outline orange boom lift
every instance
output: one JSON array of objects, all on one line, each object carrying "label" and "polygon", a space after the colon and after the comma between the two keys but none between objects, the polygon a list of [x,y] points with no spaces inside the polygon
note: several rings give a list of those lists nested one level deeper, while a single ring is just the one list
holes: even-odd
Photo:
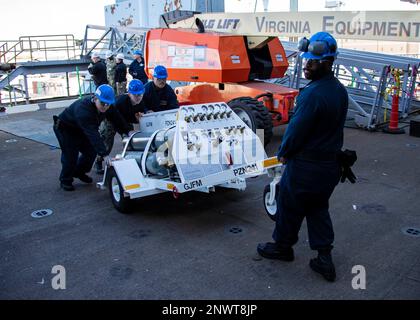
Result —
[{"label": "orange boom lift", "polygon": [[278,38],[269,38],[251,49],[246,36],[232,35],[211,32],[205,33],[201,27],[201,32],[185,29],[153,29],[147,33],[145,45],[146,72],[151,79],[155,65],[164,65],[168,70],[168,80],[182,81],[194,84],[175,89],[180,105],[186,105],[216,102],[226,102],[254,132],[258,130],[264,130],[264,144],[268,144],[273,134],[273,127],[287,123],[289,119],[289,113],[293,107],[298,91],[284,86],[264,82],[263,80],[284,77],[289,65],[283,46]]}]

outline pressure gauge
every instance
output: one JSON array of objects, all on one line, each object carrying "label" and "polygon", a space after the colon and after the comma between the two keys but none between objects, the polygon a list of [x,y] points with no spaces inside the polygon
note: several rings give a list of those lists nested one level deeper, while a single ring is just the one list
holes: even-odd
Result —
[{"label": "pressure gauge", "polygon": [[226,105],[222,105],[220,109],[221,109],[220,117],[221,119],[225,118],[227,110],[227,109]]},{"label": "pressure gauge", "polygon": [[208,106],[207,119],[208,120],[212,120],[214,116],[214,110],[215,110],[213,105],[209,105],[211,106]]},{"label": "pressure gauge", "polygon": [[219,104],[216,104],[214,107],[214,119],[218,119],[221,112],[221,109]]},{"label": "pressure gauge", "polygon": [[194,132],[193,132],[189,134],[189,141],[194,144],[196,144],[199,140],[199,139],[198,135]]}]

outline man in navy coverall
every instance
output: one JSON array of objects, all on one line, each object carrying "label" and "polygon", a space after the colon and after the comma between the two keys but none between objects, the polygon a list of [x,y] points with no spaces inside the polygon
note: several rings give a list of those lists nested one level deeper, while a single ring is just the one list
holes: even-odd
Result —
[{"label": "man in navy coverall", "polygon": [[179,104],[175,93],[173,89],[167,84],[168,72],[164,66],[159,65],[154,68],[153,81],[146,84],[145,89],[143,100],[147,108],[147,112],[158,112],[170,110],[179,108]]},{"label": "man in navy coverall", "polygon": [[115,103],[115,97],[113,88],[108,85],[102,85],[97,88],[94,98],[87,98],[74,102],[59,115],[54,117],[54,131],[60,146],[62,153],[61,159],[62,165],[62,170],[59,178],[61,187],[64,191],[74,191],[73,178],[77,178],[85,183],[91,183],[94,181],[87,174],[91,169],[97,155],[103,156],[107,156],[107,151],[98,130],[99,126],[110,106]]},{"label": "man in navy coverall", "polygon": [[318,257],[310,261],[310,267],[329,281],[335,281],[336,275],[331,253],[333,246],[334,236],[333,227],[329,212],[329,199],[340,179],[341,173],[341,167],[338,161],[338,155],[343,145],[343,130],[348,108],[348,95],[346,89],[334,76],[332,69],[333,63],[338,54],[336,41],[328,32],[318,32],[309,39],[303,38],[299,44],[299,49],[304,60],[304,71],[306,79],[312,80],[299,94],[295,110],[284,136],[277,158],[286,165],[281,181],[277,200],[278,210],[275,229],[273,235],[274,243],[259,244],[257,250],[260,255],[269,259],[277,259],[285,261],[294,261],[294,255],[293,247],[298,241],[298,234],[304,218],[306,218],[310,245],[311,249],[318,251]]}]

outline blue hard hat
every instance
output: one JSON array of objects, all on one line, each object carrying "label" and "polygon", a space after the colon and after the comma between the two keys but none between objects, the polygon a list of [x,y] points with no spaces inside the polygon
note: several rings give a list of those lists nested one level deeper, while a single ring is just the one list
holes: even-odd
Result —
[{"label": "blue hard hat", "polygon": [[163,66],[159,65],[154,68],[154,72],[153,77],[157,78],[158,79],[166,79],[168,78],[168,74],[167,69]]},{"label": "blue hard hat", "polygon": [[142,55],[142,52],[139,50],[135,50],[133,53],[133,55]]},{"label": "blue hard hat", "polygon": [[115,96],[113,88],[109,85],[108,85],[105,84],[98,87],[95,93],[95,96],[103,103],[108,104],[110,105],[115,104]]},{"label": "blue hard hat", "polygon": [[327,57],[331,57],[336,58],[339,53],[337,50],[338,46],[336,41],[332,35],[327,32],[318,32],[312,36],[309,40],[306,38],[301,39],[299,43],[298,49],[302,52],[301,55],[302,58],[310,59],[321,60]]},{"label": "blue hard hat", "polygon": [[143,83],[139,80],[138,79],[134,79],[129,83],[128,92],[131,94],[137,95],[141,95],[144,94],[145,91]]}]

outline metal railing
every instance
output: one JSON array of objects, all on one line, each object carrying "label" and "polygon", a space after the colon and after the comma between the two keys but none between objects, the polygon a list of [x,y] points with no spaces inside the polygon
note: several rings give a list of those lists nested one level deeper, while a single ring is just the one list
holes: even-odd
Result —
[{"label": "metal railing", "polygon": [[81,56],[89,56],[93,51],[104,52],[108,50],[112,51],[114,54],[121,53],[128,57],[130,55],[136,50],[144,51],[145,38],[146,34],[149,29],[143,28],[113,27],[107,27],[91,25],[86,26],[85,34],[81,50]]},{"label": "metal railing", "polygon": [[0,41],[0,62],[7,63],[15,63],[27,61],[46,61],[54,59],[74,59],[78,57],[80,49],[77,45],[77,42],[72,34],[64,34],[60,35],[23,36],[16,41]]},{"label": "metal railing", "polygon": [[[420,60],[414,58],[345,49],[341,49],[334,68],[335,75],[346,87],[348,91],[350,100],[349,107],[349,119],[353,119],[357,126],[365,128],[369,130],[374,130],[383,125],[389,118],[389,114],[391,110],[391,89],[395,86],[395,82],[391,74],[392,69],[397,69],[402,72],[401,79],[401,94],[399,104],[399,109],[400,117],[405,118],[413,111],[413,106],[416,102],[416,87],[418,87],[420,64]],[[296,44],[283,41],[283,45],[287,51],[290,67],[288,71],[289,77],[279,81],[294,88],[299,88],[309,82],[303,76],[302,67],[303,69],[302,61],[296,48]]]},{"label": "metal railing", "polygon": [[0,104],[9,105],[10,107],[13,103],[16,107],[20,102],[24,102],[26,101],[25,92],[22,85],[18,84],[13,84],[15,85],[10,85],[5,88],[7,92],[7,93],[1,96],[0,97]]}]

